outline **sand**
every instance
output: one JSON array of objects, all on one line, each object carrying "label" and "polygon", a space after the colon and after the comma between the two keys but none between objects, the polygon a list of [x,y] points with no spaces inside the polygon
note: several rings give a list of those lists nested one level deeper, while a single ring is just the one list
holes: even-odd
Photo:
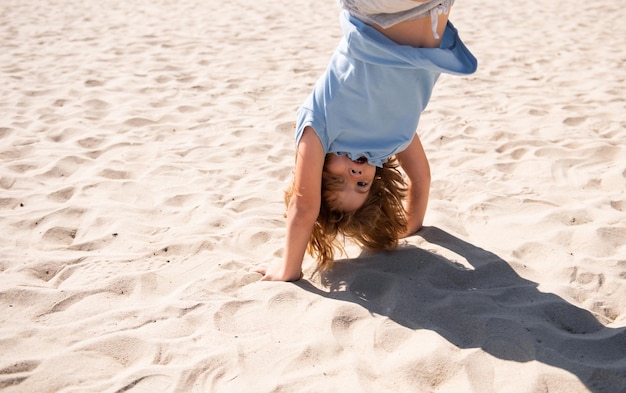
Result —
[{"label": "sand", "polygon": [[305,278],[297,283],[263,283],[253,269],[281,257],[285,248],[282,192],[290,180],[294,154],[292,123],[297,109],[323,70],[340,36],[337,5],[331,1],[89,1],[3,0],[0,15],[0,340],[0,389],[4,392],[562,392],[626,393],[626,32],[624,3],[575,0],[556,2],[457,1],[451,18],[480,62],[478,73],[468,77],[442,76],[418,130],[430,160],[433,179],[425,230],[403,241],[398,251],[368,255],[349,242],[333,271],[319,275],[310,256],[304,262]]}]

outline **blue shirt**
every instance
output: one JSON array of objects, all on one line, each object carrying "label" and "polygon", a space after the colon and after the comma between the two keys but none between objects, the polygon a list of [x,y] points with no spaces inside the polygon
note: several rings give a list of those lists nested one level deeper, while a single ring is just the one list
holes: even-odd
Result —
[{"label": "blue shirt", "polygon": [[460,39],[456,29],[448,22],[439,48],[416,48],[395,43],[373,28],[344,11],[341,15],[343,37],[332,56],[326,71],[317,82],[313,91],[298,110],[296,128],[296,146],[306,126],[311,126],[320,139],[325,153],[346,154],[353,160],[365,156],[370,164],[381,167],[388,157],[404,150],[412,140],[422,112],[428,103],[435,83],[442,72],[453,74],[471,74],[477,69],[477,61]]}]

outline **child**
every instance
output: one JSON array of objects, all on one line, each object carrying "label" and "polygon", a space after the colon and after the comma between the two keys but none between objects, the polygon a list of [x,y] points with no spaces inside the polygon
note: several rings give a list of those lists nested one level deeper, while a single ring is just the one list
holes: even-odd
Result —
[{"label": "child", "polygon": [[[400,237],[408,236],[421,228],[426,209],[430,184],[430,170],[426,156],[416,130],[421,112],[425,109],[435,83],[441,72],[456,74],[470,74],[476,70],[476,60],[463,44],[447,17],[453,0],[440,0],[420,2],[409,0],[340,0],[345,11],[340,16],[344,36],[332,57],[328,68],[298,112],[296,127],[296,159],[293,184],[286,193],[287,215],[286,245],[284,258],[258,270],[265,280],[295,281],[302,277],[301,267],[305,251],[317,256],[319,268],[323,270],[331,267],[339,235],[350,237],[369,250],[380,250],[395,247]],[[398,165],[405,172],[406,181],[398,170]]]}]

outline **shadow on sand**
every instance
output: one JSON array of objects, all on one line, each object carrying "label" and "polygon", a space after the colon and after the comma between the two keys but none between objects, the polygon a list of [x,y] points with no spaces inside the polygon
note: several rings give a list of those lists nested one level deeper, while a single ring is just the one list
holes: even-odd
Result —
[{"label": "shadow on sand", "polygon": [[439,245],[465,258],[474,270],[417,247],[405,247],[391,253],[362,257],[337,263],[332,270],[322,275],[322,282],[328,291],[317,288],[305,281],[298,283],[302,288],[328,298],[357,303],[373,313],[386,316],[407,328],[433,330],[459,348],[479,348],[500,359],[522,362],[536,360],[565,370],[575,375],[594,393],[626,393],[626,328],[609,328],[600,323],[590,312],[575,306],[554,294],[539,292],[536,283],[522,278],[503,260],[494,254],[463,241],[435,227],[426,227],[418,234],[430,243]]}]

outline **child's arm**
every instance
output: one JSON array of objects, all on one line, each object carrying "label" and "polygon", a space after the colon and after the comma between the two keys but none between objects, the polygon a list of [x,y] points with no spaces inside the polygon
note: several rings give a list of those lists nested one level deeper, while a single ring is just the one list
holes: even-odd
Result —
[{"label": "child's arm", "polygon": [[401,166],[408,178],[408,191],[406,204],[407,216],[407,231],[400,237],[405,237],[410,235],[421,229],[423,222],[428,202],[431,177],[429,164],[424,150],[417,133],[412,141],[406,149],[396,155]]},{"label": "child's arm", "polygon": [[321,199],[321,180],[325,155],[320,140],[312,128],[306,127],[297,148],[294,184],[295,189],[287,210],[287,228],[284,260],[276,261],[265,268],[257,270],[265,276],[261,280],[282,281],[297,281],[301,276],[301,268],[305,252],[316,220],[319,214]]}]

